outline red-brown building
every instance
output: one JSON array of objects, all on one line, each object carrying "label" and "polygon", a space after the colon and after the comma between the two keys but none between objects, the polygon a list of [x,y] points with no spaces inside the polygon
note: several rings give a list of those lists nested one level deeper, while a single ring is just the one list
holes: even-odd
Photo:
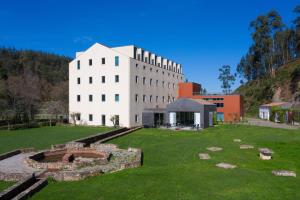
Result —
[{"label": "red-brown building", "polygon": [[242,96],[237,94],[227,95],[202,95],[200,91],[201,91],[201,85],[196,83],[189,82],[187,83],[179,83],[178,88],[178,98],[186,98],[201,99],[206,100],[213,103],[217,105],[217,120],[220,121],[230,122],[231,121],[238,121],[244,115],[243,106],[243,100]]}]

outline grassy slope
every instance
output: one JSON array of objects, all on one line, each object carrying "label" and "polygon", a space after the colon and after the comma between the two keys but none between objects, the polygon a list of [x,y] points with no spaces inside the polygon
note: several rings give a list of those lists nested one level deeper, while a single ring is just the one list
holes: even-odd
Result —
[{"label": "grassy slope", "polygon": [[259,105],[271,102],[274,94],[274,92],[277,87],[281,87],[282,89],[283,100],[288,101],[292,101],[291,94],[296,94],[296,93],[300,94],[300,89],[297,85],[298,81],[300,84],[300,58],[295,61],[287,64],[283,66],[277,70],[275,78],[265,77],[262,79],[252,81],[242,86],[235,91],[244,96],[244,103],[247,114],[252,115],[257,115]]},{"label": "grassy slope", "polygon": [[70,141],[79,138],[94,134],[108,130],[110,128],[88,127],[82,127],[60,126],[53,127],[47,127],[27,129],[23,130],[5,131],[0,131],[0,154],[9,151],[19,148],[32,147],[39,149],[48,148],[53,144],[58,144]]},{"label": "grassy slope", "polygon": [[[142,148],[144,153],[144,163],[142,167],[99,176],[76,182],[51,182],[48,186],[33,197],[33,199],[97,199],[102,200],[111,199],[153,199],[157,200],[162,199],[210,199],[214,200],[237,199],[270,199],[274,200],[289,199],[300,199],[300,178],[275,177],[270,173],[274,169],[284,169],[295,170],[299,175],[300,171],[299,155],[300,151],[300,135],[298,131],[294,131],[259,127],[239,126],[231,126],[227,125],[206,130],[199,134],[191,132],[176,132],[152,129],[143,129],[127,136],[116,139],[110,142],[118,144],[124,148],[129,146]],[[269,147],[275,151],[274,159],[270,161],[262,161],[258,159],[257,150],[240,150],[237,143],[231,142],[235,138],[241,138],[245,144],[251,144],[257,147]],[[207,161],[198,159],[198,152],[205,152],[208,146],[220,146],[225,149],[221,152],[211,153],[212,159]],[[219,162],[228,162],[238,165],[238,169],[230,170],[218,169],[214,165]]]},{"label": "grassy slope", "polygon": [[15,183],[13,182],[8,182],[0,181],[0,192],[13,185]]}]

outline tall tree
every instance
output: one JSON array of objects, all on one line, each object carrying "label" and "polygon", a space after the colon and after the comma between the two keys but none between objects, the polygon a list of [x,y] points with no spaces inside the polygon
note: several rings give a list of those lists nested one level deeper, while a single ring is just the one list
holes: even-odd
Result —
[{"label": "tall tree", "polygon": [[295,44],[297,57],[299,57],[300,55],[300,5],[298,5],[294,10],[294,12],[298,15],[294,21],[295,27]]},{"label": "tall tree", "polygon": [[230,94],[231,92],[231,88],[235,81],[236,80],[234,75],[231,74],[231,70],[229,65],[223,65],[219,70],[220,73],[218,78],[221,82],[221,88],[222,88],[224,93],[226,94]]}]

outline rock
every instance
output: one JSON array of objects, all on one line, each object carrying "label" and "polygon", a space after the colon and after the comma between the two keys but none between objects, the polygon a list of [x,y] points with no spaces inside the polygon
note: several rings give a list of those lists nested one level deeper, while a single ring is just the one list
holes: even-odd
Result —
[{"label": "rock", "polygon": [[259,148],[259,152],[265,154],[273,154],[274,153],[271,149],[267,148]]},{"label": "rock", "polygon": [[277,176],[292,177],[296,177],[296,173],[294,171],[282,170],[273,170],[272,173],[273,175]]},{"label": "rock", "polygon": [[222,149],[224,148],[218,147],[210,147],[206,149],[213,152],[224,150]]},{"label": "rock", "polygon": [[255,148],[251,145],[242,144],[244,145],[240,145],[240,149],[252,149]]},{"label": "rock", "polygon": [[199,158],[202,160],[207,160],[211,159],[210,155],[207,153],[199,153]]},{"label": "rock", "polygon": [[235,139],[232,141],[240,143],[241,141],[241,139]]},{"label": "rock", "polygon": [[218,166],[216,167],[227,169],[233,169],[237,167],[238,166],[226,163],[219,163],[215,165]]}]

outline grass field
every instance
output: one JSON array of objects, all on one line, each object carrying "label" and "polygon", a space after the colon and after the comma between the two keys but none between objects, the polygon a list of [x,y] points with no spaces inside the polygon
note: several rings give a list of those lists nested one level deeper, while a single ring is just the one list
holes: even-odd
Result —
[{"label": "grass field", "polygon": [[75,126],[77,127],[69,126],[54,126],[52,127],[47,127],[27,129],[23,130],[5,131],[0,131],[0,154],[9,151],[19,148],[34,147],[37,149],[49,148],[53,144],[58,144],[67,142],[76,139],[90,135],[105,131],[110,130],[110,128],[100,127],[83,127]]},{"label": "grass field", "polygon": [[[300,199],[300,178],[282,177],[276,177],[271,174],[271,170],[278,169],[293,170],[300,174],[300,132],[296,131],[246,126],[230,126],[224,125],[197,133],[193,132],[177,132],[153,129],[143,129],[126,136],[110,141],[126,148],[130,146],[142,148],[144,155],[144,163],[142,167],[94,177],[79,182],[58,182],[50,181],[49,185],[33,197],[33,199],[90,199],[109,200],[113,199],[120,200],[149,199],[153,200],[180,199],[230,200],[234,199],[249,200],[269,199],[276,200],[289,199],[293,200]],[[269,161],[259,161],[257,149],[239,150],[239,144],[233,142],[234,137],[242,139],[242,144],[250,144],[256,147],[267,147],[275,150],[274,159]],[[198,152],[206,152],[206,147],[219,146],[225,149],[220,152],[211,153],[212,160],[199,160]],[[234,164],[239,167],[232,170],[227,170],[216,168],[215,163],[226,162]]]}]

